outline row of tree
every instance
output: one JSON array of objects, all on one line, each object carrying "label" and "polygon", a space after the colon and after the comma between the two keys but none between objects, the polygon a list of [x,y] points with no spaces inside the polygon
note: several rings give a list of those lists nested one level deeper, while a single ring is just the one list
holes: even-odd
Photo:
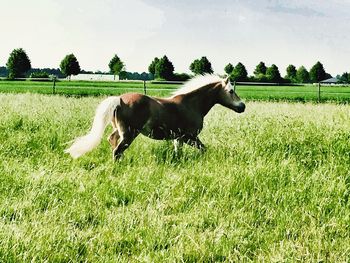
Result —
[{"label": "row of tree", "polygon": [[298,69],[293,65],[289,65],[286,70],[287,74],[284,78],[281,75],[277,66],[273,63],[271,66],[267,67],[264,62],[260,62],[255,68],[253,76],[248,76],[247,70],[243,64],[239,62],[235,67],[230,63],[226,65],[224,69],[226,73],[230,76],[232,81],[251,81],[258,82],[297,83],[301,83],[318,82],[333,77],[326,72],[321,62],[317,62],[309,71],[303,66],[299,67]]},{"label": "row of tree", "polygon": [[[260,62],[255,68],[253,76],[249,76],[245,66],[240,62],[234,66],[230,63],[225,66],[224,70],[229,77],[234,81],[275,82],[280,83],[284,82],[289,83],[301,83],[318,82],[331,77],[325,70],[322,63],[318,62],[308,71],[303,65],[297,69],[294,65],[289,65],[286,70],[287,74],[283,79],[278,68],[274,63],[270,66],[266,66],[264,62]],[[155,57],[148,67],[149,73],[133,73],[125,71],[125,63],[121,60],[119,56],[115,54],[110,61],[108,65],[111,74],[118,75],[120,79],[137,79],[148,80],[152,79],[167,80],[176,80],[183,81],[189,79],[191,76],[185,73],[175,73],[173,64],[165,54],[162,58]],[[53,68],[44,70],[31,69],[31,63],[25,51],[21,48],[12,50],[6,65],[9,79],[23,77],[29,72],[31,77],[49,77],[49,73],[55,72]],[[62,60],[60,64],[60,74],[54,74],[60,76],[58,77],[75,75],[81,72],[89,73],[81,70],[79,63],[74,54],[68,54]],[[189,68],[194,75],[213,73],[212,65],[204,55],[203,57],[196,59],[190,64]],[[339,82],[346,83],[350,83],[350,74],[346,72],[341,76],[337,76]]]},{"label": "row of tree", "polygon": [[[287,74],[283,79],[278,68],[275,64],[267,67],[264,62],[260,62],[255,68],[253,76],[249,76],[245,66],[240,62],[234,66],[230,63],[225,66],[224,71],[230,77],[232,81],[237,81],[242,82],[246,81],[259,82],[293,83],[312,83],[321,81],[332,77],[330,74],[326,72],[322,63],[318,62],[308,71],[304,66],[300,66],[298,69],[293,65],[289,65],[286,70]],[[178,74],[174,73],[174,67],[171,61],[165,55],[161,58],[155,57],[148,68],[149,72],[157,79],[174,80],[185,80],[191,77],[186,73]],[[194,75],[205,74],[209,74],[213,73],[211,62],[204,56],[199,59],[195,59],[190,65],[189,69],[193,72]],[[350,83],[350,74],[346,72],[341,76],[337,76],[339,83]]]},{"label": "row of tree", "polygon": [[21,48],[15,49],[11,52],[6,65],[7,68],[1,70],[7,72],[9,80],[10,79],[26,77],[26,73],[30,72],[30,77],[37,78],[35,77],[41,78],[45,78],[49,77],[49,72],[59,76],[69,76],[78,74],[81,71],[79,63],[74,55],[72,54],[67,55],[60,63],[60,70],[48,69],[40,70],[36,69],[32,69],[30,60],[25,51]]},{"label": "row of tree", "polygon": [[[255,68],[253,76],[249,76],[245,66],[240,61],[235,67],[230,63],[226,65],[224,69],[226,73],[230,77],[232,81],[237,81],[242,82],[246,81],[263,82],[275,82],[279,83],[283,82],[290,83],[301,83],[318,82],[328,78],[333,77],[326,72],[321,62],[317,62],[310,70],[310,73],[303,65],[297,69],[294,65],[289,65],[286,70],[287,74],[284,78],[281,75],[277,66],[273,63],[271,66],[267,67],[264,62],[260,62]],[[174,66],[165,55],[164,56],[161,58],[156,57],[151,63],[148,68],[149,72],[153,74],[157,78],[169,80],[176,79],[176,75],[174,75]],[[210,61],[204,56],[199,59],[195,59],[190,65],[189,69],[196,75],[209,73],[210,75],[213,71]]]},{"label": "row of tree", "polygon": [[[31,62],[25,51],[21,48],[12,51],[6,64],[7,68],[1,66],[0,71],[1,75],[6,75],[9,79],[20,78],[27,76],[34,78],[48,78],[51,74],[60,77],[69,77],[69,79],[71,75],[76,75],[80,73],[92,73],[92,72],[81,70],[79,63],[77,59],[74,54],[69,54],[64,57],[60,63],[60,69],[31,69]],[[136,72],[132,73],[130,72],[124,71],[125,65],[116,54],[115,54],[109,63],[110,74],[120,75],[121,78],[128,79],[138,79],[149,80],[154,78],[152,74],[144,72],[140,74]],[[102,72],[95,72],[101,74],[107,74]]]},{"label": "row of tree", "polygon": [[149,73],[153,75],[155,79],[162,80],[184,81],[190,78],[190,75],[189,75],[185,73],[175,73],[173,64],[168,58],[165,54],[162,58],[155,57],[151,63],[148,68]]}]

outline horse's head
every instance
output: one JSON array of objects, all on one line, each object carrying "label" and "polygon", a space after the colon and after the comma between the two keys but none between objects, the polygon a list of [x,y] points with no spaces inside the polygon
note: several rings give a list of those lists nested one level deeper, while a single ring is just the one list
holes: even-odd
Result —
[{"label": "horse's head", "polygon": [[222,81],[221,86],[219,93],[218,99],[218,103],[224,106],[233,110],[238,113],[240,113],[244,112],[245,108],[245,104],[244,104],[236,93],[230,82],[229,77]]}]

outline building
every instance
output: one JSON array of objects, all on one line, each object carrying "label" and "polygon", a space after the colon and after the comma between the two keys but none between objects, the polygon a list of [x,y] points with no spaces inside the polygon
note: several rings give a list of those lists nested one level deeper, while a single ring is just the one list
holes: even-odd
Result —
[{"label": "building", "polygon": [[324,80],[320,81],[321,84],[337,84],[339,83],[339,79],[335,78],[331,77],[333,78],[331,78]]},{"label": "building", "polygon": [[106,74],[80,74],[76,75],[72,75],[70,80],[90,81],[117,81],[119,80],[119,76],[118,75]]}]

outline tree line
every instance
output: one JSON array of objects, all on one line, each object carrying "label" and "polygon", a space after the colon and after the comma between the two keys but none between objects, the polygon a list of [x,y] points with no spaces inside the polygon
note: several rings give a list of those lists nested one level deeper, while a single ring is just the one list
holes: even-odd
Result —
[{"label": "tree line", "polygon": [[[289,65],[286,69],[286,76],[282,77],[278,67],[274,64],[267,66],[262,60],[255,68],[253,75],[249,76],[246,68],[243,63],[239,62],[234,66],[229,62],[224,68],[225,73],[230,77],[231,81],[246,82],[264,82],[287,83],[312,83],[321,81],[332,77],[324,68],[323,64],[319,61],[308,71],[303,65],[298,68],[293,65]],[[60,63],[59,69],[32,69],[30,60],[23,48],[15,49],[11,52],[5,67],[0,67],[0,75],[6,74],[9,79],[19,78],[28,76],[32,78],[47,78],[52,74],[61,77],[67,77],[70,79],[71,75],[76,75],[80,73],[91,73],[93,72],[81,70],[79,63],[74,54],[69,54],[64,57]],[[192,76],[185,73],[176,73],[173,64],[166,55],[160,58],[156,57],[153,59],[148,67],[148,73],[144,72],[140,74],[136,72],[132,73],[125,70],[125,64],[116,53],[108,63],[109,73],[95,72],[101,74],[111,74],[118,75],[120,79],[163,80],[185,81]],[[210,74],[214,72],[210,61],[204,56],[194,60],[189,67],[193,75]],[[338,82],[343,83],[350,83],[350,73],[346,72],[337,76]]]},{"label": "tree line", "polygon": [[[243,64],[239,62],[235,67],[230,63],[225,66],[224,70],[230,77],[232,81],[237,81],[242,82],[246,81],[259,82],[289,83],[313,83],[321,81],[333,77],[328,73],[326,72],[322,63],[318,61],[309,71],[303,66],[301,66],[297,69],[294,65],[289,65],[286,69],[286,76],[282,77],[280,73],[279,69],[274,63],[270,67],[266,66],[264,62],[261,62],[256,66],[252,76],[248,76],[247,70]],[[349,83],[349,79],[347,79],[345,83]]]}]

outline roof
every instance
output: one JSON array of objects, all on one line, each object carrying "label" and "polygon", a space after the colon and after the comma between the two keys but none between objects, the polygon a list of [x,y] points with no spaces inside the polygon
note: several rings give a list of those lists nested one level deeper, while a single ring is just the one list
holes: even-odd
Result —
[{"label": "roof", "polygon": [[322,83],[337,83],[340,81],[336,78],[330,78],[325,80],[319,81]]},{"label": "roof", "polygon": [[71,80],[84,80],[101,81],[112,81],[119,80],[119,77],[111,74],[93,74],[80,73],[80,74],[71,76]]}]

